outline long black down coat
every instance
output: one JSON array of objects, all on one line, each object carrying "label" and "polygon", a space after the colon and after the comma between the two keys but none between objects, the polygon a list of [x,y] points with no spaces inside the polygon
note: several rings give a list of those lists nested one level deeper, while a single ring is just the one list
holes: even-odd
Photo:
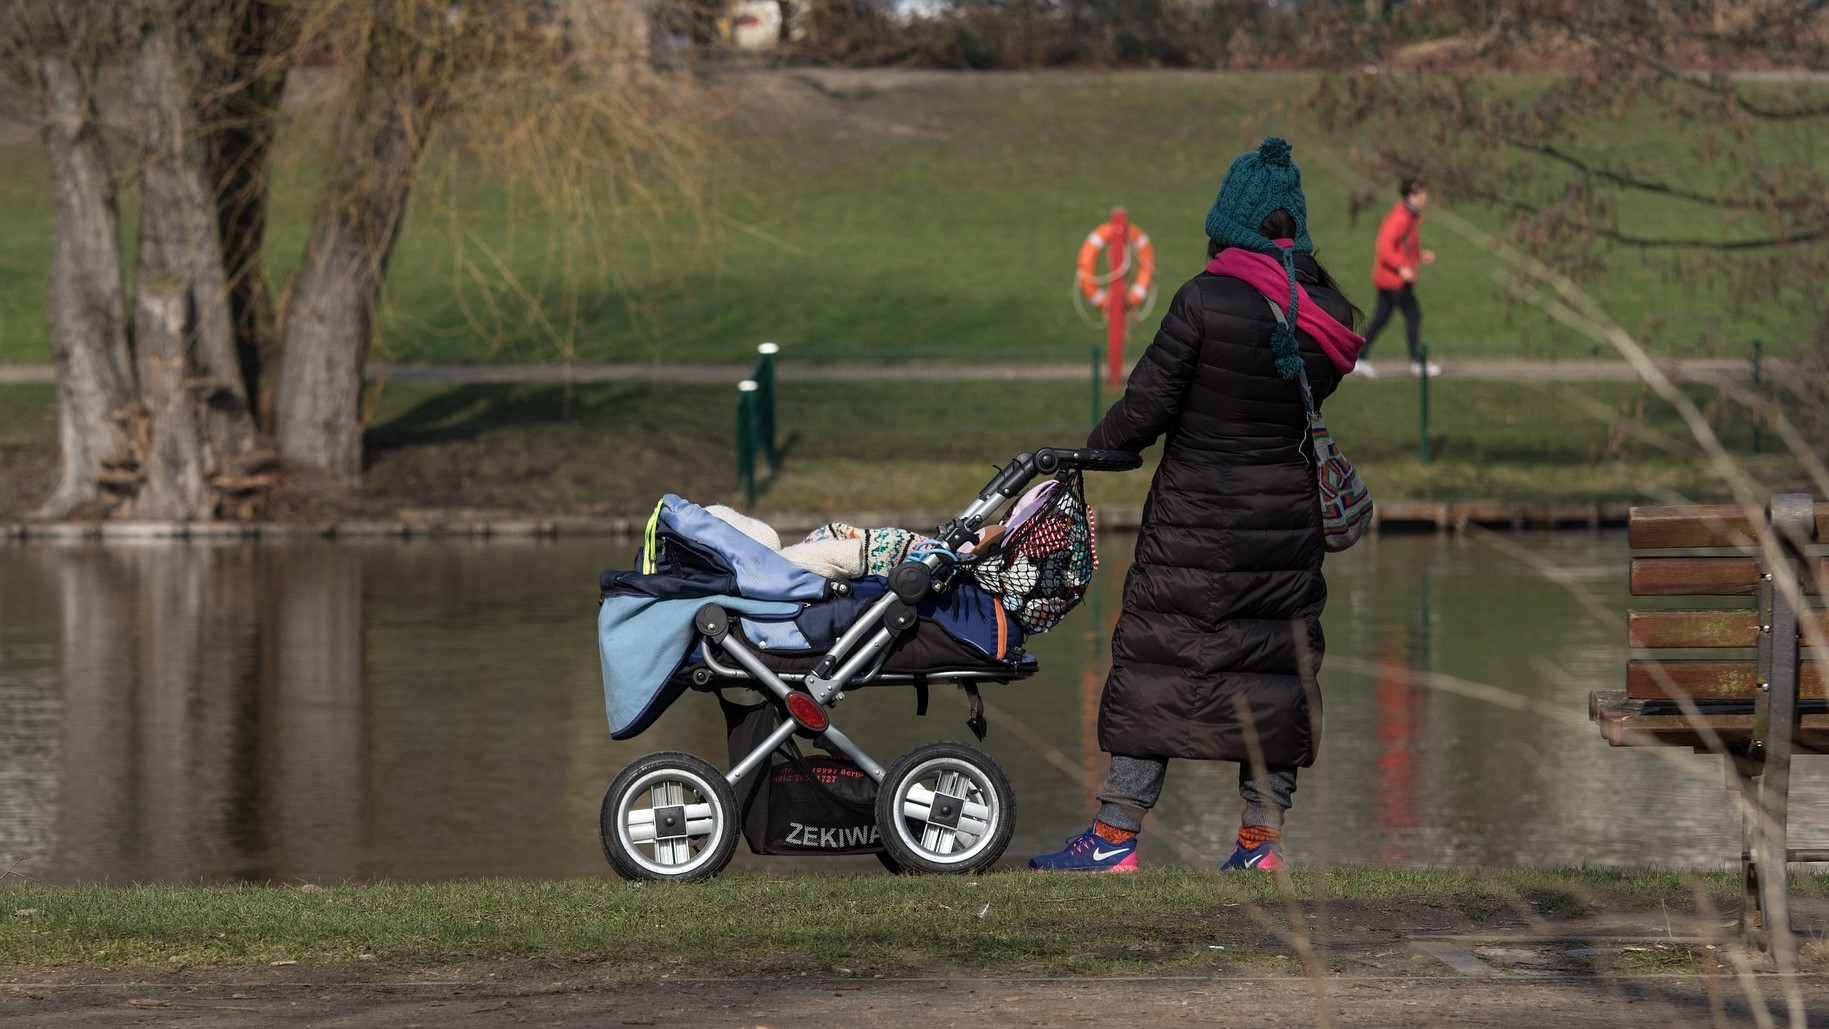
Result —
[{"label": "long black down coat", "polygon": [[[1139,452],[1166,435],[1165,448],[1142,514],[1135,558],[1126,579],[1099,721],[1101,746],[1114,755],[1253,761],[1255,747],[1268,765],[1312,765],[1320,741],[1321,699],[1316,679],[1324,644],[1319,618],[1327,596],[1322,570],[1324,552],[1314,460],[1298,385],[1277,375],[1270,339],[1276,321],[1262,294],[1241,280],[1202,273],[1179,287],[1155,338],[1132,372],[1125,392],[1090,435],[1088,447]],[[1298,332],[1306,369],[1317,403],[1335,390],[1341,375],[1309,335]],[[1322,309],[1349,326],[1350,304],[1339,292],[1320,287],[1312,259],[1296,257],[1297,278]]]}]

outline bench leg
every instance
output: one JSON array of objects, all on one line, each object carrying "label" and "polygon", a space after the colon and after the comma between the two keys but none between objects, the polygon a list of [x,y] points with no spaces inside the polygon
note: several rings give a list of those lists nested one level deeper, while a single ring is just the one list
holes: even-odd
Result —
[{"label": "bench leg", "polygon": [[1740,874],[1742,897],[1738,926],[1748,943],[1764,950],[1763,939],[1764,923],[1758,874],[1760,810],[1759,777],[1764,763],[1755,758],[1730,753],[1727,757],[1728,785],[1734,793],[1741,821],[1743,845],[1740,854]]},{"label": "bench leg", "polygon": [[1765,766],[1758,778],[1756,813],[1758,821],[1754,858],[1763,929],[1779,973],[1796,971],[1797,949],[1788,919],[1788,798],[1791,761],[1797,726],[1797,698],[1799,683],[1799,614],[1791,596],[1802,588],[1804,565],[1801,546],[1814,537],[1814,509],[1810,496],[1799,494],[1774,495],[1767,510],[1772,538],[1765,541],[1768,549],[1779,550],[1785,576],[1790,582],[1790,590],[1781,590],[1769,563],[1759,586],[1759,609],[1765,617],[1759,643],[1762,675],[1755,707],[1755,753]]},{"label": "bench leg", "polygon": [[1780,972],[1794,971],[1796,966],[1796,942],[1790,931],[1788,912],[1788,794],[1791,756],[1788,744],[1766,758],[1764,775],[1760,775],[1757,808],[1759,827],[1756,856],[1762,920],[1768,946]]}]

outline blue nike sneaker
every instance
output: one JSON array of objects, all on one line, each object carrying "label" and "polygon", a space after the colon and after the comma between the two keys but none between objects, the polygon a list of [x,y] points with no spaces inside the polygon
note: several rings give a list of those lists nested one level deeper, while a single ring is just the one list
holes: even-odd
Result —
[{"label": "blue nike sneaker", "polygon": [[1250,870],[1271,871],[1286,868],[1279,842],[1269,841],[1248,849],[1241,844],[1235,845],[1235,850],[1226,862],[1220,866],[1220,870]]},{"label": "blue nike sneaker", "polygon": [[1032,871],[1126,873],[1137,870],[1137,842],[1135,838],[1121,844],[1107,842],[1090,829],[1069,839],[1065,848],[1060,851],[1035,857],[1028,863]]}]

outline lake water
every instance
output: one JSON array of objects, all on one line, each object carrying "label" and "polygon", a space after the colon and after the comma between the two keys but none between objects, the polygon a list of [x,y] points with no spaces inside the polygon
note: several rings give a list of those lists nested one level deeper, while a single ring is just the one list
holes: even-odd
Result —
[{"label": "lake water", "polygon": [[[0,869],[54,882],[429,880],[471,876],[610,877],[595,834],[602,791],[620,766],[651,750],[687,750],[724,765],[723,723],[710,697],[689,693],[641,738],[612,743],[605,724],[594,632],[597,572],[626,565],[634,544],[598,538],[535,541],[246,544],[31,544],[0,547]],[[1726,866],[1740,846],[1719,759],[1680,752],[1608,748],[1585,716],[1587,692],[1623,682],[1626,543],[1617,533],[1378,538],[1328,560],[1326,731],[1319,764],[1303,773],[1287,836],[1292,858],[1302,864]],[[1004,864],[1017,864],[1086,826],[1104,766],[1094,723],[1130,538],[1109,536],[1093,595],[1054,632],[1030,642],[1043,670],[1029,682],[985,688],[993,728],[985,746],[1013,780],[1020,815]],[[1144,864],[1210,865],[1228,854],[1238,812],[1234,766],[1178,761],[1145,833]],[[912,689],[854,690],[834,720],[883,764],[920,741],[970,738],[957,690],[936,689],[928,717],[915,719]],[[789,872],[876,871],[873,859],[758,858],[741,849],[734,866]],[[1801,762],[1797,802],[1820,810],[1829,785],[1815,760]],[[1829,830],[1794,810],[1795,845],[1820,845]]]}]

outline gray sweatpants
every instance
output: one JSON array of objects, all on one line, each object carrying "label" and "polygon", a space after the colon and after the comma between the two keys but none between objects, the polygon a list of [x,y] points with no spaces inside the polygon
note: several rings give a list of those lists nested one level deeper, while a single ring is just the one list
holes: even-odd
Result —
[{"label": "gray sweatpants", "polygon": [[[1167,759],[1135,757],[1113,754],[1108,776],[1097,797],[1101,805],[1095,818],[1117,829],[1140,832],[1143,818],[1158,800],[1166,777]],[[1243,802],[1242,825],[1281,828],[1296,789],[1297,767],[1293,765],[1272,765],[1265,768],[1261,776],[1253,776],[1249,764],[1240,764],[1239,789]]]}]

